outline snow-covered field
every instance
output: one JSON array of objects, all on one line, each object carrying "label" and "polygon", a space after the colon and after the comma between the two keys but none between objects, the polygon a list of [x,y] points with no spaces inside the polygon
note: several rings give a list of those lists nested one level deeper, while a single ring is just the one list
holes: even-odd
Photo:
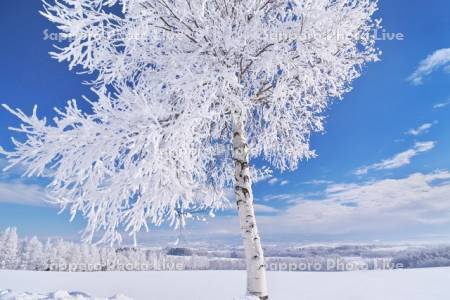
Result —
[{"label": "snow-covered field", "polygon": [[[16,292],[47,293],[51,291],[67,290],[79,295],[89,294],[104,298],[122,294],[136,300],[232,300],[242,295],[245,287],[245,273],[241,271],[190,271],[168,272],[109,272],[87,273],[66,273],[18,271],[0,271],[0,289],[10,289]],[[364,271],[331,273],[307,272],[269,272],[268,276],[271,295],[270,299],[277,300],[381,300],[439,300],[450,299],[450,268],[431,268],[384,271]],[[31,299],[35,298],[9,298],[0,295],[0,299]],[[112,299],[127,299],[121,295]]]}]

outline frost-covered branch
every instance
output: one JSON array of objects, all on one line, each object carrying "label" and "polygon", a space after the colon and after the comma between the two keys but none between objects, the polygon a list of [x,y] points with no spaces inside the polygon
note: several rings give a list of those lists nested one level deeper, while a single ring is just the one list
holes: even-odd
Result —
[{"label": "frost-covered branch", "polygon": [[[169,99],[158,101],[146,101],[145,96],[133,93],[130,89],[123,89],[117,97],[97,91],[99,100],[92,103],[93,114],[86,114],[81,111],[74,100],[68,102],[64,111],[57,110],[58,116],[51,122],[38,118],[36,108],[31,116],[5,106],[9,111],[17,116],[23,123],[19,128],[11,128],[27,135],[25,143],[14,140],[15,151],[4,153],[10,162],[10,166],[21,164],[26,166],[26,176],[42,176],[52,178],[50,190],[55,202],[70,210],[73,216],[79,211],[88,217],[87,239],[91,241],[97,228],[105,230],[104,240],[121,240],[117,232],[120,224],[125,224],[125,229],[133,234],[147,226],[147,220],[159,226],[166,218],[171,222],[178,222],[176,210],[199,209],[217,209],[227,204],[217,183],[207,177],[209,165],[214,164],[214,153],[200,148],[201,138],[198,134],[203,119],[201,108],[192,113],[173,111],[173,106],[168,105]],[[180,100],[175,107],[183,111],[183,104]]]},{"label": "frost-covered branch", "polygon": [[372,18],[378,4],[371,0],[259,0],[237,1],[195,0],[54,0],[45,4],[42,14],[57,26],[67,41],[57,46],[52,56],[58,60],[68,62],[70,68],[79,68],[96,75],[93,84],[99,99],[91,103],[93,112],[87,115],[78,108],[75,101],[70,101],[53,122],[38,118],[36,110],[30,117],[18,110],[11,110],[24,124],[16,130],[26,134],[26,141],[14,141],[15,149],[5,153],[11,164],[24,164],[28,175],[52,177],[51,190],[55,200],[75,214],[79,211],[88,217],[88,239],[99,229],[106,230],[105,240],[121,240],[118,231],[122,223],[130,233],[137,233],[148,221],[158,225],[165,219],[175,223],[177,209],[220,207],[226,202],[220,193],[231,186],[234,178],[232,144],[236,118],[243,122],[242,136],[248,137],[249,159],[263,158],[280,170],[295,169],[300,161],[316,155],[309,145],[310,135],[323,130],[324,114],[333,99],[339,99],[350,90],[352,82],[361,75],[364,65],[378,59],[373,30],[381,25]]},{"label": "frost-covered branch", "polygon": [[[113,14],[106,8],[117,5],[116,1],[82,0],[75,5],[69,1],[65,4],[47,5],[46,16],[68,34],[77,36],[78,30],[87,34],[92,40],[76,39],[53,55],[60,60],[68,60],[71,66],[78,65],[86,69],[98,71],[98,82],[110,83],[119,80],[147,82],[149,86],[160,84],[183,91],[183,97],[194,103],[208,95],[212,112],[225,117],[215,120],[218,127],[231,129],[232,120],[224,112],[231,111],[237,108],[246,115],[248,135],[251,139],[252,157],[262,156],[281,169],[294,169],[300,159],[313,157],[314,153],[308,147],[310,134],[323,129],[321,117],[332,99],[339,98],[350,89],[351,82],[358,77],[364,64],[379,59],[374,43],[373,30],[379,27],[379,22],[371,19],[376,7],[376,1],[362,0],[231,1],[202,1],[198,0],[180,1],[161,0],[155,1],[132,0],[122,1],[125,14]],[[105,39],[104,35],[115,36],[109,40]],[[100,19],[106,25],[98,26]]]}]

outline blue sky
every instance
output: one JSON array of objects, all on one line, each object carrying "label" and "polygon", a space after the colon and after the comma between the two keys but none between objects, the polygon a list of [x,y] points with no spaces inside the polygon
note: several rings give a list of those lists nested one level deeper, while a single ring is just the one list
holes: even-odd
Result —
[{"label": "blue sky", "polygon": [[[404,34],[404,40],[382,40],[377,43],[383,53],[381,62],[370,64],[354,85],[354,90],[332,106],[328,113],[325,133],[312,137],[312,146],[318,153],[318,158],[302,163],[297,171],[280,174],[275,172],[274,178],[256,184],[255,193],[261,231],[266,241],[311,241],[434,240],[450,240],[450,2],[446,0],[380,0],[378,16],[382,18],[386,32]],[[52,41],[45,39],[45,32],[55,32],[55,28],[39,15],[40,1],[17,0],[0,3],[0,30],[1,34],[0,61],[0,102],[30,112],[34,103],[39,105],[39,115],[53,116],[53,107],[62,107],[67,100],[91,94],[88,87],[82,85],[83,77],[69,71],[67,65],[51,59],[48,54],[52,47]],[[57,215],[58,209],[44,204],[43,182],[38,179],[24,179],[19,176],[20,170],[13,170],[0,175],[0,229],[15,225],[22,235],[59,236],[78,239],[78,233],[83,227],[83,220],[78,219],[69,224],[67,214]],[[236,239],[237,223],[234,212],[230,211],[205,224],[192,224],[187,228],[186,237],[200,240],[207,236],[225,240]],[[2,109],[0,113],[0,144],[7,149],[11,147],[9,127],[17,125],[16,118]],[[144,241],[158,242],[177,235],[173,232],[162,229],[140,236]]]}]

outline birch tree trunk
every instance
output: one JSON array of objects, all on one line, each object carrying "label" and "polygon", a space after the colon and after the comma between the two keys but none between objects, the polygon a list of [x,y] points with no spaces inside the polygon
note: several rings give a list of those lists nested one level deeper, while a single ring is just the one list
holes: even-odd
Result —
[{"label": "birch tree trunk", "polygon": [[238,116],[234,118],[233,155],[235,163],[235,191],[237,207],[239,216],[245,253],[247,272],[247,291],[249,295],[256,296],[261,300],[268,299],[268,295],[266,279],[266,269],[263,252],[260,239],[257,228],[253,203],[252,183],[249,165],[249,149],[242,119]]}]

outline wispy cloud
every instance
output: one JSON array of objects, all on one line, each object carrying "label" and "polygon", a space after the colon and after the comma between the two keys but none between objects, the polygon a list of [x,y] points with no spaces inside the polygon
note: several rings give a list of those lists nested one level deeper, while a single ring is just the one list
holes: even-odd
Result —
[{"label": "wispy cloud", "polygon": [[49,202],[50,200],[43,185],[36,184],[34,181],[29,181],[20,176],[24,173],[23,166],[19,165],[5,172],[3,170],[8,164],[6,160],[0,157],[0,203],[6,203],[35,206],[47,206],[51,205]]},{"label": "wispy cloud", "polygon": [[307,181],[303,182],[303,184],[314,185],[319,185],[330,184],[334,182],[327,180],[310,180],[312,181]]},{"label": "wispy cloud", "polygon": [[[361,183],[335,184],[328,186],[321,200],[306,200],[300,197],[295,204],[282,213],[272,218],[268,217],[262,218],[261,225],[266,230],[273,230],[275,226],[277,230],[288,232],[297,232],[326,234],[331,233],[340,233],[365,230],[370,231],[375,231],[383,228],[423,224],[427,225],[450,223],[450,171],[438,171],[428,174],[416,173],[400,179],[386,179]],[[269,225],[279,224],[276,226]]]},{"label": "wispy cloud", "polygon": [[447,101],[438,103],[437,103],[432,107],[435,109],[440,109],[448,106],[449,104],[450,106],[450,100]]},{"label": "wispy cloud", "polygon": [[[359,233],[368,238],[384,236],[388,233],[406,234],[412,228],[420,228],[421,232],[436,232],[436,228],[448,228],[450,224],[450,171],[436,171],[427,174],[419,173],[414,173],[402,178],[392,178],[356,183],[337,183],[326,186],[319,198],[312,200],[303,195],[295,194],[286,194],[271,197],[271,201],[289,199],[289,206],[277,210],[269,208],[270,214],[260,214],[257,218],[259,227],[265,238],[280,239],[288,236],[290,241],[292,237],[304,237],[318,239],[325,236],[345,236],[352,237]],[[237,218],[227,216],[208,221],[208,225],[199,230],[206,235],[224,234],[230,236],[239,236],[239,230]],[[268,206],[262,208],[263,212]]]},{"label": "wispy cloud", "polygon": [[278,194],[274,195],[267,195],[262,198],[262,200],[266,202],[275,201],[288,201],[292,200],[293,196],[292,194]]},{"label": "wispy cloud", "polygon": [[410,164],[412,159],[419,154],[425,152],[429,151],[435,147],[435,142],[430,141],[428,142],[417,142],[413,148],[397,154],[391,158],[382,161],[371,165],[362,167],[356,170],[355,173],[357,175],[362,175],[366,174],[371,170],[380,170],[395,169]]},{"label": "wispy cloud", "polygon": [[257,214],[258,213],[275,213],[279,211],[277,209],[267,205],[259,204],[254,204],[254,208]]},{"label": "wispy cloud", "polygon": [[423,134],[429,131],[429,129],[431,129],[433,125],[433,123],[426,123],[416,128],[414,128],[410,130],[407,132],[405,133],[410,135],[417,136]]},{"label": "wispy cloud", "polygon": [[415,85],[420,85],[423,83],[423,79],[435,71],[442,68],[446,72],[450,73],[450,48],[441,49],[436,51],[432,54],[427,57],[427,58],[420,62],[418,69],[407,79]]},{"label": "wispy cloud", "polygon": [[268,182],[270,185],[274,185],[279,182],[279,179],[274,177],[274,178],[269,179]]},{"label": "wispy cloud", "polygon": [[266,182],[269,183],[271,185],[277,185],[284,186],[290,183],[289,182],[288,180],[281,179],[274,177],[270,179]]},{"label": "wispy cloud", "polygon": [[45,189],[41,186],[33,184],[28,184],[18,181],[8,181],[4,182],[0,182],[0,203],[7,203],[24,205],[39,206],[49,206],[49,199],[46,194]]}]

